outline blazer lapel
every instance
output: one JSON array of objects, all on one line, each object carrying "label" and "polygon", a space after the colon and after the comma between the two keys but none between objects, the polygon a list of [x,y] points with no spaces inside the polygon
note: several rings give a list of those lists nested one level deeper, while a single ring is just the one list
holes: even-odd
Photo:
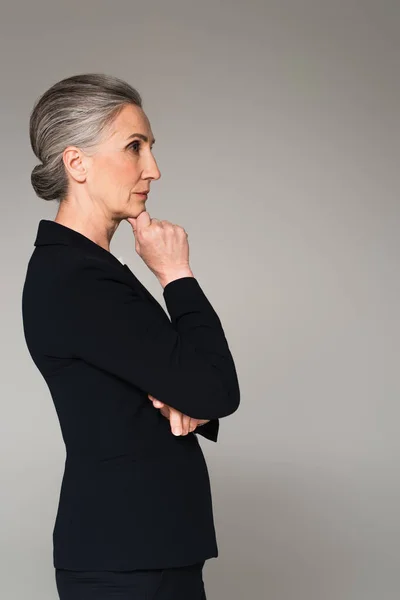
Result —
[{"label": "blazer lapel", "polygon": [[159,308],[162,312],[167,319],[168,315],[161,305],[147,289],[134,274],[130,269],[127,264],[123,264],[121,263],[130,281],[139,292],[142,297],[151,302]]}]

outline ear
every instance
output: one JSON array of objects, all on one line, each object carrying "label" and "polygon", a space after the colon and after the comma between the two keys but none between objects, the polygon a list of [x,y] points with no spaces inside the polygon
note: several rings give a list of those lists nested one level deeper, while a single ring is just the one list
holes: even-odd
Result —
[{"label": "ear", "polygon": [[69,146],[64,150],[63,155],[63,161],[66,169],[73,179],[80,183],[86,181],[88,167],[86,155],[82,151],[82,150],[74,146]]}]

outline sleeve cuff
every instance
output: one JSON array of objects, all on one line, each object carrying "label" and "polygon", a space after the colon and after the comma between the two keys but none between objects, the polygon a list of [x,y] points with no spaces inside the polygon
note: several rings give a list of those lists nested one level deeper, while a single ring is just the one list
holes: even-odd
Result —
[{"label": "sleeve cuff", "polygon": [[207,423],[203,425],[198,426],[193,432],[199,434],[213,442],[217,442],[219,430],[219,419],[212,419]]},{"label": "sleeve cuff", "polygon": [[176,321],[181,317],[188,314],[193,314],[194,312],[201,313],[209,322],[213,322],[219,328],[221,323],[219,318],[213,307],[204,293],[197,279],[193,277],[183,277],[172,281],[166,285],[163,291],[164,300],[172,321]]}]

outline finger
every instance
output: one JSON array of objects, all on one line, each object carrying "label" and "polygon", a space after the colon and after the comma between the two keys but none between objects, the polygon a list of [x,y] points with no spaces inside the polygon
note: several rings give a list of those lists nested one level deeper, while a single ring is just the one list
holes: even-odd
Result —
[{"label": "finger", "polygon": [[127,218],[126,220],[130,223],[134,234],[136,233],[136,218]]},{"label": "finger", "polygon": [[157,408],[162,408],[165,404],[158,400],[154,400],[153,402],[153,406]]},{"label": "finger", "polygon": [[189,427],[189,431],[192,432],[195,430],[197,425],[196,424],[196,420],[192,418],[190,420]]},{"label": "finger", "polygon": [[160,408],[164,406],[166,404],[160,401],[150,394],[148,394],[149,399],[153,402],[153,406],[157,408]]},{"label": "finger", "polygon": [[186,415],[183,415],[182,418],[182,435],[187,435],[189,432],[190,417]]},{"label": "finger", "polygon": [[182,413],[170,407],[170,423],[171,429],[174,435],[181,435],[182,431]]},{"label": "finger", "polygon": [[169,419],[170,419],[170,410],[168,406],[164,406],[164,407],[160,409],[160,413],[165,417]]}]

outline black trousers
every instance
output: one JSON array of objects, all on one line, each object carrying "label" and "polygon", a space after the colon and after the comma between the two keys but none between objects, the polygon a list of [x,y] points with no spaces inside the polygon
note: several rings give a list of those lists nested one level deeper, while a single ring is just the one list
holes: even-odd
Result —
[{"label": "black trousers", "polygon": [[207,600],[202,575],[204,561],[195,565],[174,568],[126,571],[75,571],[60,569],[55,569],[56,584],[60,600]]}]

